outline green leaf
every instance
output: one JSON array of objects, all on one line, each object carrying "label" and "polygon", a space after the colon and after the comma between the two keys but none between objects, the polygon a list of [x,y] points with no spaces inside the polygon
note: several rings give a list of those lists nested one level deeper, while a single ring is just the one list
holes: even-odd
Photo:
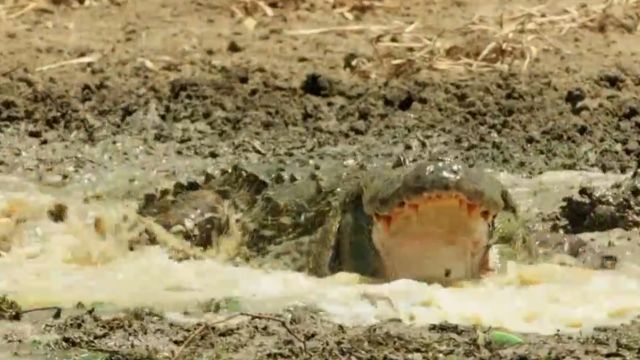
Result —
[{"label": "green leaf", "polygon": [[518,345],[524,343],[523,339],[515,335],[506,332],[498,331],[492,331],[489,336],[490,339],[494,344],[502,346],[513,346]]}]

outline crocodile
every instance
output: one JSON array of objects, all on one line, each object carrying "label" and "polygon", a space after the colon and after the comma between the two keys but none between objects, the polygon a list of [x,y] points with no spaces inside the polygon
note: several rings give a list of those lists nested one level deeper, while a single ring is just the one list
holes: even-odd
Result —
[{"label": "crocodile", "polygon": [[[174,186],[147,194],[139,206],[139,213],[155,221],[168,231],[179,235],[193,247],[226,255],[226,259],[259,266],[294,270],[320,277],[341,273],[354,273],[366,278],[387,281],[409,279],[446,285],[461,281],[478,279],[495,271],[498,265],[490,256],[492,248],[499,245],[510,249],[513,257],[532,262],[540,253],[519,216],[518,208],[508,190],[488,171],[446,159],[416,161],[412,164],[359,164],[326,159],[317,162],[295,161],[238,163],[205,175],[203,181],[178,182]],[[557,246],[559,241],[566,245],[567,237],[560,237],[547,247],[567,252],[576,246]],[[235,236],[228,235],[235,229]]]}]

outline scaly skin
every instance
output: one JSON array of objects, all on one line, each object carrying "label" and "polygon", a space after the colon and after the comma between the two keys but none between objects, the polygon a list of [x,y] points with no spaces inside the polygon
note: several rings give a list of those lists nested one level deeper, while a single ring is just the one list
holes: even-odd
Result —
[{"label": "scaly skin", "polygon": [[[348,272],[383,281],[404,278],[445,284],[460,280],[475,279],[492,270],[488,261],[488,250],[496,243],[507,244],[519,258],[526,258],[534,252],[525,228],[518,217],[515,204],[508,192],[496,178],[479,169],[470,168],[452,161],[420,162],[411,166],[396,168],[374,164],[369,168],[348,166],[338,161],[324,159],[316,164],[290,162],[277,165],[259,163],[238,165],[210,176],[202,183],[190,183],[146,197],[139,213],[152,217],[167,229],[181,228],[185,239],[202,248],[225,249],[227,257],[258,266],[304,271],[317,276],[326,276],[341,272]],[[240,246],[227,246],[232,238],[226,235],[235,227],[240,233],[234,239]]]}]

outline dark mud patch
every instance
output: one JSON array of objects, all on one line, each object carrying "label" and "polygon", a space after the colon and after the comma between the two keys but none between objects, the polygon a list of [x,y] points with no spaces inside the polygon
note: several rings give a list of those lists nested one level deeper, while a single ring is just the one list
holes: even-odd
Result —
[{"label": "dark mud patch", "polygon": [[551,216],[557,220],[554,227],[568,233],[575,234],[585,232],[607,231],[614,229],[630,230],[640,226],[640,172],[637,168],[630,178],[615,184],[610,188],[599,191],[589,186],[580,187],[577,196],[563,198],[563,204],[557,213]]},{"label": "dark mud patch", "polygon": [[255,359],[428,359],[444,357],[451,359],[580,359],[635,358],[640,354],[640,325],[637,321],[617,329],[601,328],[586,336],[543,336],[519,334],[525,340],[523,344],[507,347],[492,342],[488,329],[484,329],[445,324],[420,327],[408,327],[398,322],[391,321],[371,326],[346,327],[325,321],[319,314],[308,309],[297,308],[280,315],[249,314],[209,324],[200,323],[187,325],[174,323],[151,311],[139,310],[116,316],[100,316],[92,312],[47,324],[44,329],[59,336],[54,347],[79,350],[87,350],[109,354],[111,359],[165,359],[178,358]]},{"label": "dark mud patch", "polygon": [[247,154],[264,158],[341,145],[355,146],[360,156],[391,157],[406,153],[411,157],[444,156],[509,171],[536,173],[551,169],[600,169],[606,171],[628,171],[640,154],[640,117],[637,110],[639,87],[630,81],[619,81],[614,88],[599,80],[603,76],[539,73],[524,76],[503,74],[478,74],[471,79],[442,78],[426,74],[389,82],[360,80],[332,74],[309,73],[306,77],[295,78],[261,66],[217,67],[207,75],[154,81],[150,79],[124,81],[116,76],[96,75],[73,87],[62,87],[55,82],[37,78],[25,72],[8,74],[0,86],[0,121],[4,127],[18,127],[27,136],[39,139],[42,145],[50,141],[85,142],[105,141],[117,134],[147,139],[151,148],[157,143],[175,143],[177,154],[211,159],[230,154]]}]

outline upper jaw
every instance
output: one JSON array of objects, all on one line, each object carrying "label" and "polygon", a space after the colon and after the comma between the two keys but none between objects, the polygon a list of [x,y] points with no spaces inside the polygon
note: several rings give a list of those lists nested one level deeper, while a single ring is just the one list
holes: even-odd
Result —
[{"label": "upper jaw", "polygon": [[[500,183],[488,173],[451,162],[421,162],[410,168],[398,169],[369,178],[363,189],[362,198],[364,210],[373,220],[372,241],[382,260],[383,276],[388,280],[404,278],[445,284],[452,281],[476,278],[489,271],[488,256],[494,219],[497,214],[511,206],[510,198],[505,198],[505,191]],[[457,197],[466,210],[457,212],[455,202],[445,202],[433,207],[432,212],[421,220],[425,226],[416,228],[406,233],[401,230],[394,235],[390,233],[392,221],[400,214],[409,215],[414,203],[428,198],[432,199]],[[447,225],[451,218],[459,220],[458,226],[468,229],[462,232],[454,226]],[[415,231],[424,233],[420,241],[410,241]],[[450,217],[437,215],[449,211]]]},{"label": "upper jaw", "polygon": [[454,192],[460,193],[470,200],[485,207],[494,213],[501,211],[505,205],[503,200],[502,187],[498,181],[489,175],[478,169],[471,169],[454,162],[419,162],[409,169],[397,169],[392,172],[372,177],[364,187],[363,200],[365,210],[369,215],[389,213],[398,207],[414,198],[430,194]]}]

